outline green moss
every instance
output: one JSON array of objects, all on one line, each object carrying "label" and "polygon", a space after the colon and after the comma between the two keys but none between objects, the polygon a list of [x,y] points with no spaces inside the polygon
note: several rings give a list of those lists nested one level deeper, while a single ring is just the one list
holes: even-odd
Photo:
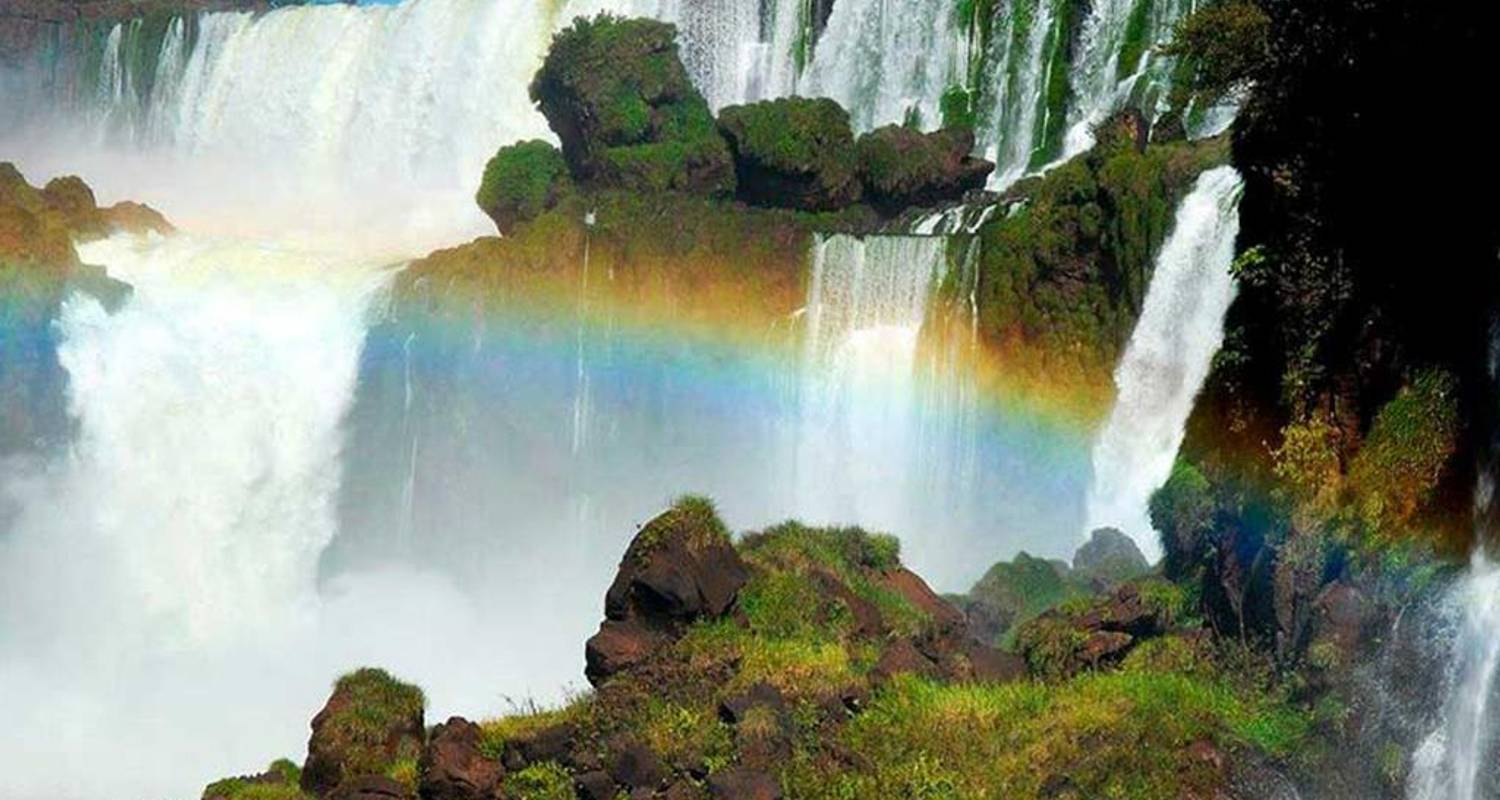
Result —
[{"label": "green moss", "polygon": [[1148,504],[1152,525],[1161,535],[1164,551],[1164,570],[1167,576],[1174,579],[1191,576],[1200,565],[1212,529],[1215,504],[1210,485],[1202,473],[1188,461],[1178,459],[1167,482],[1153,494]]},{"label": "green moss", "polygon": [[576,797],[573,786],[573,780],[565,768],[555,762],[550,761],[530,765],[523,769],[509,774],[503,779],[503,786],[506,796],[518,800],[572,800]]},{"label": "green moss", "polygon": [[956,127],[974,129],[976,121],[976,112],[975,105],[977,100],[976,93],[961,85],[952,85],[945,90],[940,99],[940,109],[943,128],[952,128]]},{"label": "green moss", "polygon": [[487,162],[480,187],[475,197],[478,206],[505,228],[518,221],[533,219],[557,203],[562,196],[571,190],[571,179],[561,152],[549,143],[537,139],[503,147]]}]

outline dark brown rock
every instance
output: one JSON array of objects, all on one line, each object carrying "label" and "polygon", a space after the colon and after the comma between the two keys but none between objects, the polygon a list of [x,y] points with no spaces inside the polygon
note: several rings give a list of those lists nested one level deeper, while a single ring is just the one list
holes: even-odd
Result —
[{"label": "dark brown rock", "polygon": [[774,777],[767,772],[740,768],[732,768],[718,772],[708,778],[709,795],[717,800],[779,800],[783,797],[780,786]]},{"label": "dark brown rock", "polygon": [[586,645],[586,675],[595,686],[617,673],[640,664],[678,635],[685,625],[697,619],[723,617],[750,575],[709,502],[689,497],[647,523],[630,544],[605,599],[606,621]]},{"label": "dark brown rock", "polygon": [[645,789],[655,789],[664,781],[668,773],[660,758],[648,746],[631,736],[625,735],[614,740],[609,746],[610,754],[609,773],[616,782],[634,790]]},{"label": "dark brown rock", "polygon": [[604,770],[595,770],[578,775],[575,780],[575,791],[581,800],[614,800],[617,793],[616,783]]},{"label": "dark brown rock", "polygon": [[419,787],[422,800],[486,800],[494,794],[505,771],[498,762],[484,756],[481,751],[482,731],[478,725],[460,717],[452,717],[446,722],[434,727],[419,762]]},{"label": "dark brown rock", "polygon": [[331,697],[312,721],[307,755],[300,781],[303,790],[320,796],[355,779],[384,774],[390,765],[404,758],[419,758],[425,737],[422,696],[419,689],[399,682],[380,669],[364,668],[339,678]]},{"label": "dark brown rock", "polygon": [[965,651],[966,661],[969,666],[969,674],[959,678],[981,683],[1006,683],[1022,679],[1027,675],[1025,660],[1017,655],[981,645],[971,644]]}]

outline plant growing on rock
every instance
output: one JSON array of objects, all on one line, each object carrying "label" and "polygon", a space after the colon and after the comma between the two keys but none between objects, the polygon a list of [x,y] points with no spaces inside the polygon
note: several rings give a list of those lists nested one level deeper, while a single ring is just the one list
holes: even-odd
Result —
[{"label": "plant growing on rock", "polygon": [[543,212],[556,206],[573,188],[566,162],[556,147],[544,141],[531,140],[503,147],[487,162],[476,198],[477,205],[494,221],[501,233],[513,232],[515,224],[533,219]]}]

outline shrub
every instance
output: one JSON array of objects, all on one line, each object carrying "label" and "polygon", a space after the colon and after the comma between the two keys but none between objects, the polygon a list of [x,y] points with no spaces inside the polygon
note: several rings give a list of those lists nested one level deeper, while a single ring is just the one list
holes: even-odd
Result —
[{"label": "shrub", "polygon": [[1388,532],[1407,523],[1431,497],[1439,482],[1443,470],[1456,449],[1460,430],[1456,378],[1444,371],[1433,369],[1420,372],[1377,413],[1363,444],[1350,463],[1349,477],[1362,518],[1376,532]]},{"label": "shrub", "polygon": [[1270,20],[1257,4],[1243,0],[1231,0],[1227,2],[1205,5],[1179,22],[1165,53],[1183,60],[1191,71],[1187,89],[1201,100],[1211,102],[1245,89],[1268,59]]},{"label": "shrub", "polygon": [[573,786],[573,780],[565,768],[555,762],[548,761],[530,765],[521,770],[509,774],[504,778],[503,785],[508,797],[513,797],[517,800],[572,800],[576,797]]}]

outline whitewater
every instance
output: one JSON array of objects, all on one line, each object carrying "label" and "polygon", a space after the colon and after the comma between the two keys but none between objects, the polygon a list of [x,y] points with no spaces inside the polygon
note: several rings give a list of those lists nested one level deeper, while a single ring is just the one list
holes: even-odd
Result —
[{"label": "whitewater", "polygon": [[[292,7],[261,15],[222,12],[174,22],[155,62],[135,58],[122,27],[58,53],[45,72],[67,80],[23,82],[22,116],[0,120],[0,152],[34,177],[81,173],[105,201],[134,198],[161,208],[184,232],[170,237],[121,235],[80,247],[81,256],[135,287],[131,300],[113,314],[82,295],[68,299],[60,324],[76,437],[65,454],[3,465],[3,490],[21,514],[0,542],[0,749],[7,798],[194,797],[207,779],[304,750],[307,712],[323,701],[332,677],[358,664],[380,664],[426,688],[430,720],[454,711],[501,713],[510,699],[557,700],[581,675],[581,643],[598,618],[599,597],[631,527],[675,492],[704,489],[724,498],[726,518],[744,527],[799,514],[812,522],[862,523],[903,535],[907,561],[944,588],[960,588],[1012,546],[1068,551],[1081,520],[1087,453],[1028,457],[1038,434],[983,416],[973,385],[934,374],[919,345],[950,255],[943,237],[831,237],[815,244],[799,362],[773,377],[766,417],[727,423],[666,366],[645,386],[609,387],[620,357],[614,339],[580,329],[560,385],[514,393],[517,406],[541,398],[534,421],[566,430],[555,462],[572,466],[568,483],[529,500],[558,514],[450,505],[450,494],[422,494],[423,478],[451,465],[431,429],[452,428],[411,368],[422,342],[407,338],[402,419],[409,432],[391,461],[402,492],[402,537],[460,535],[450,560],[484,563],[489,571],[466,578],[428,562],[385,558],[355,570],[328,567],[333,542],[365,543],[341,516],[340,495],[357,469],[348,437],[371,327],[389,307],[392,277],[410,257],[494,231],[471,200],[485,161],[500,144],[553,136],[525,92],[551,34],[575,16],[605,9],[675,20],[682,27],[684,60],[714,106],[800,92],[838,98],[861,130],[910,119],[934,129],[945,89],[964,83],[980,98],[981,148],[998,157],[1002,183],[1034,170],[1048,67],[1060,56],[1045,0],[1036,27],[1005,38],[1004,81],[975,85],[973,39],[938,0],[902,10],[880,0],[842,0],[806,66],[797,68],[806,3],[778,0],[754,15],[739,3],[407,1],[396,5]],[[1088,125],[1127,96],[1107,55],[1120,38],[1090,33],[1088,81],[1066,120],[1074,131],[1057,157],[1088,147]],[[519,448],[444,480],[479,497],[500,481],[526,486],[537,470]],[[642,475],[640,455],[663,431],[638,395],[666,404],[702,434]],[[1101,3],[1083,30],[1112,32],[1124,24],[1119,3]],[[471,529],[430,531],[411,520],[463,518]],[[721,457],[727,443],[765,456],[748,465]],[[1152,24],[1168,26],[1183,4],[1161,2]],[[497,452],[511,445],[500,432],[486,442]]]}]

